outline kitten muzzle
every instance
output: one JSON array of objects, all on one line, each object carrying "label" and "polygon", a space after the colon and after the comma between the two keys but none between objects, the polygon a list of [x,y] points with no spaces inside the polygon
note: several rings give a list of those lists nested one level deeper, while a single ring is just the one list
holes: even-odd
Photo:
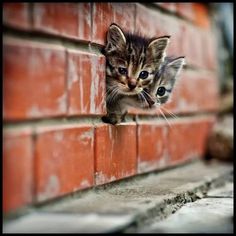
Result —
[{"label": "kitten muzzle", "polygon": [[137,81],[134,79],[129,79],[128,82],[128,86],[130,89],[131,90],[135,89],[137,85]]}]

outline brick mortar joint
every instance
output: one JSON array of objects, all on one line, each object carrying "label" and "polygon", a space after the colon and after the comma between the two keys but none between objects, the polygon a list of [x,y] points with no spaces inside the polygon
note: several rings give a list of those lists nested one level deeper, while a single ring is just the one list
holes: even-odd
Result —
[{"label": "brick mortar joint", "polygon": [[150,3],[138,3],[149,10],[152,10],[158,12],[162,14],[170,17],[176,20],[179,20],[191,25],[201,30],[209,32],[209,30],[207,30],[202,27],[201,27],[193,22],[193,21],[184,16],[180,15],[176,12],[169,11],[169,10],[162,7],[154,3],[148,2]]},{"label": "brick mortar joint", "polygon": [[64,47],[65,50],[70,50],[70,49],[78,51],[87,52],[100,56],[104,56],[101,51],[103,45],[97,44],[93,42],[89,41],[75,40],[58,35],[54,35],[42,32],[32,31],[26,32],[9,26],[5,27],[4,25],[3,32],[3,39],[8,39],[6,38],[25,41],[29,41],[37,43],[41,43],[47,45],[59,46]]},{"label": "brick mortar joint", "polygon": [[[37,128],[38,127],[47,127],[69,125],[80,125],[87,124],[97,126],[95,125],[100,125],[104,124],[105,125],[106,124],[102,122],[101,117],[97,117],[89,116],[91,117],[61,118],[45,118],[38,120],[27,120],[15,122],[4,122],[3,127],[4,130],[9,130],[17,128],[22,129],[30,127],[33,130]],[[189,120],[191,121],[199,120],[212,119],[216,117],[216,113],[214,112],[211,112],[207,113],[198,113],[186,115],[179,116],[179,119],[172,118],[171,116],[166,115],[169,121],[173,121],[178,122]],[[121,124],[123,125],[127,124],[131,122],[137,124],[138,126],[139,122],[155,122],[159,123],[161,122],[165,122],[165,119],[163,117],[161,118],[156,115],[155,116],[151,115],[143,115],[139,114],[137,115],[128,115],[127,118],[127,122]]]}]

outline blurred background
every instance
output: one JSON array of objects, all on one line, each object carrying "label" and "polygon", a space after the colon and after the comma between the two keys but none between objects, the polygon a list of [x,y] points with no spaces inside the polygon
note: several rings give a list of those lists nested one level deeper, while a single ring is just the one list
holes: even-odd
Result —
[{"label": "blurred background", "polygon": [[226,161],[233,161],[233,94],[234,92],[233,85],[234,84],[233,77],[233,16],[234,12],[233,3],[210,3],[209,6],[211,10],[212,16],[212,21],[215,34],[216,35],[217,45],[218,76],[220,88],[220,104],[218,117],[218,121],[215,126],[209,139],[208,147],[209,152],[206,158],[214,158]]}]

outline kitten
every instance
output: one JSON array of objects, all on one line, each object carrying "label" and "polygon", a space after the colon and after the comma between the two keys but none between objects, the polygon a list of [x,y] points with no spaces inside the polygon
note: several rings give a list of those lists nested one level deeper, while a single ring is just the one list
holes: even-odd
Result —
[{"label": "kitten", "polygon": [[[172,93],[173,90],[180,72],[182,70],[183,66],[185,63],[185,59],[184,57],[180,57],[174,58],[166,57],[160,68],[155,75],[153,82],[147,87],[149,88],[145,88],[143,92],[143,96],[141,98],[144,102],[145,104],[140,106],[140,107],[145,108],[158,106],[162,105],[166,103],[170,100]],[[149,102],[145,100],[150,99],[154,101],[156,102],[150,106],[150,102]]]},{"label": "kitten", "polygon": [[[124,97],[118,100],[117,106],[122,106],[119,104],[126,104],[133,107],[145,109],[153,109],[159,107],[164,104],[170,101],[173,90],[176,83],[177,78],[185,63],[185,58],[183,57],[174,58],[166,57],[164,61],[161,65],[159,69],[156,73],[152,83],[148,87],[143,89],[141,93],[133,96]],[[125,113],[119,121],[120,122],[124,121]]]},{"label": "kitten", "polygon": [[[107,43],[104,49],[104,53],[106,57],[106,78],[107,96],[106,100],[107,104],[107,115],[101,118],[104,122],[114,124],[120,123],[124,119],[128,106],[133,106],[132,101],[134,99],[152,83],[154,78],[155,73],[159,68],[165,57],[165,51],[169,42],[170,35],[157,38],[147,38],[129,33],[125,33],[119,26],[113,23],[111,24],[107,33]],[[153,103],[153,101],[146,99],[147,102]]]}]

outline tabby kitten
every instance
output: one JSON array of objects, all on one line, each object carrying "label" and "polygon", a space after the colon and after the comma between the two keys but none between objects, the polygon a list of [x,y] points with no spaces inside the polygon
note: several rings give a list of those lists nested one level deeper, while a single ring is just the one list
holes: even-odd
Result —
[{"label": "tabby kitten", "polygon": [[[142,92],[136,95],[122,98],[119,100],[117,106],[119,106],[119,103],[123,104],[127,104],[130,106],[144,109],[148,109],[157,108],[166,103],[170,101],[173,90],[177,80],[179,74],[182,69],[185,62],[185,58],[183,57],[174,58],[166,57],[164,61],[161,65],[159,70],[155,74],[153,81],[147,88],[144,88]],[[123,118],[124,121],[124,117]]]},{"label": "tabby kitten", "polygon": [[[107,33],[107,43],[104,49],[104,53],[106,57],[106,78],[107,96],[106,100],[107,104],[107,115],[101,118],[104,122],[114,124],[120,123],[124,119],[128,106],[135,106],[132,102],[133,98],[135,100],[137,96],[139,97],[142,91],[150,85],[153,81],[155,73],[159,68],[165,57],[165,51],[169,42],[170,35],[157,38],[147,38],[129,33],[125,33],[119,26],[113,23],[111,24]],[[155,103],[147,98],[146,101],[151,103]],[[140,101],[137,105],[140,106]]]}]

